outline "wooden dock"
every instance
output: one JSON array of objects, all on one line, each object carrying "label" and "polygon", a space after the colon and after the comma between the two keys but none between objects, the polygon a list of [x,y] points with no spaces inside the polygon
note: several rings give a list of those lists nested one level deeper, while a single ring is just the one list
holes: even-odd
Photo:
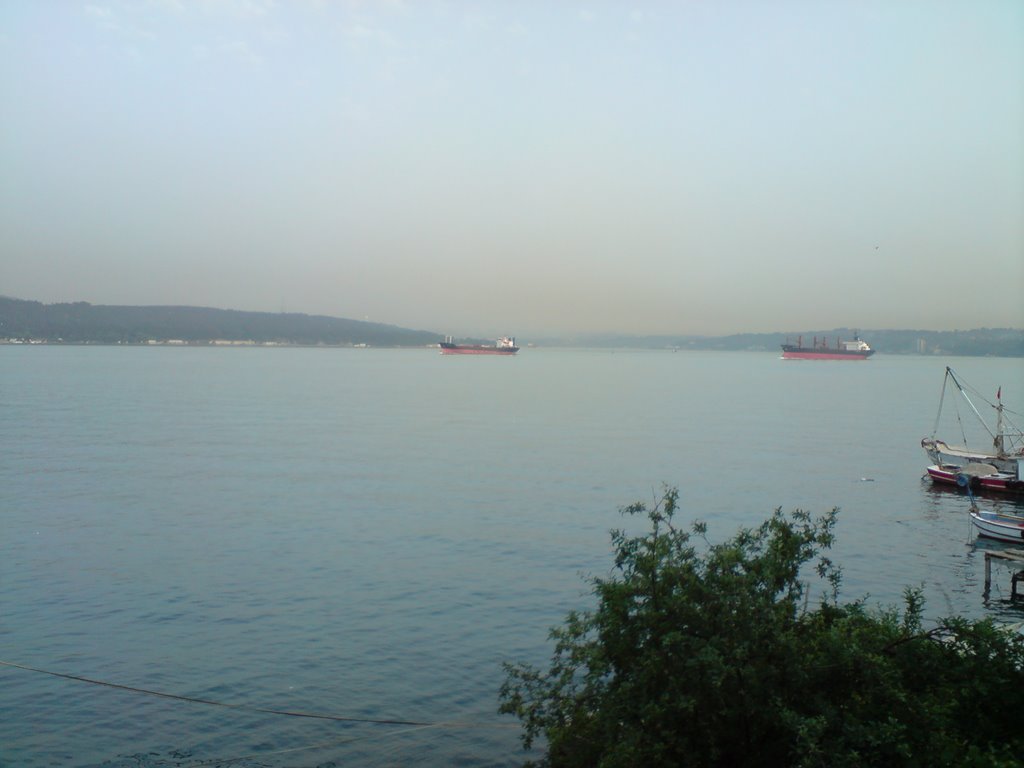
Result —
[{"label": "wooden dock", "polygon": [[1024,549],[1006,549],[985,551],[985,580],[984,593],[985,597],[989,596],[991,580],[991,560],[1005,561],[1013,567],[1018,567],[1011,577],[1011,601],[1019,598],[1024,598],[1024,594],[1018,595],[1017,589],[1020,582],[1024,582]]}]

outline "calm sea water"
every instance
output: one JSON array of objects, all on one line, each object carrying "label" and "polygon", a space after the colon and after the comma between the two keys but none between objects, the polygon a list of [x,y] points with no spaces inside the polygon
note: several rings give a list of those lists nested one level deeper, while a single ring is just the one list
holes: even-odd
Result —
[{"label": "calm sea water", "polygon": [[1024,404],[1024,361],[877,356],[866,363],[785,361],[770,353],[692,353],[527,349],[514,359],[443,357],[430,350],[0,347],[0,660],[124,685],[240,705],[362,718],[472,725],[428,728],[299,719],[191,704],[0,666],[0,766],[201,766],[240,757],[239,766],[420,765],[510,766],[523,762],[515,720],[496,716],[503,660],[543,662],[551,653],[546,633],[570,609],[590,606],[586,576],[609,573],[609,528],[638,526],[617,512],[632,501],[654,499],[666,483],[680,488],[685,517],[708,520],[713,539],[761,522],[774,508],[841,509],[834,557],[844,568],[843,597],[896,604],[905,585],[923,585],[931,617],[954,613],[1021,621],[1024,611],[1009,604],[1009,571],[996,567],[992,596],[983,600],[984,546],[972,540],[964,498],[921,482],[925,459],[918,442],[934,425],[945,364],[991,398],[1000,385],[1009,403]]}]

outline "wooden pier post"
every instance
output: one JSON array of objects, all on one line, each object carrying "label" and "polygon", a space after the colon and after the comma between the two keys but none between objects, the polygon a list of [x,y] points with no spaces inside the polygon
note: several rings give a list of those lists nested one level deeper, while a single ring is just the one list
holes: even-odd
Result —
[{"label": "wooden pier post", "polygon": [[[1024,567],[1024,549],[1007,549],[985,551],[985,574],[984,597],[988,597],[990,591],[991,577],[991,561],[995,559]],[[1016,600],[1018,596],[1018,583],[1024,581],[1024,570],[1018,570],[1011,576],[1011,600]]]}]

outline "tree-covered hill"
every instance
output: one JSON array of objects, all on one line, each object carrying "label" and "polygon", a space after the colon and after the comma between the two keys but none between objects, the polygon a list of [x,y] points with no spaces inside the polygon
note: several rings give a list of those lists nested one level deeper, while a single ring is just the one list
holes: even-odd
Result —
[{"label": "tree-covered hill", "polygon": [[434,332],[406,329],[389,325],[323,316],[290,313],[282,314],[177,306],[118,306],[94,305],[84,302],[45,305],[39,302],[0,297],[0,339],[28,339],[69,343],[145,343],[151,340],[161,341],[174,340],[196,343],[220,340],[307,345],[423,346],[440,342],[442,335]]},{"label": "tree-covered hill", "polygon": [[[219,340],[304,345],[411,347],[435,344],[443,338],[441,333],[325,316],[290,313],[269,313],[180,306],[128,306],[94,305],[84,302],[49,304],[0,296],[0,343],[9,339],[29,339],[49,342],[110,344],[176,340],[192,343],[206,343]],[[558,346],[651,349],[718,350],[778,352],[782,343],[802,337],[807,346],[815,338],[852,339],[856,331],[845,327],[841,329],[739,334],[718,337],[686,335],[590,335],[571,337],[535,337],[532,341],[539,346]],[[942,331],[920,330],[872,330],[859,333],[879,354],[907,354],[1024,357],[1024,329],[985,329]],[[480,342],[485,340],[466,338],[459,341]]]}]

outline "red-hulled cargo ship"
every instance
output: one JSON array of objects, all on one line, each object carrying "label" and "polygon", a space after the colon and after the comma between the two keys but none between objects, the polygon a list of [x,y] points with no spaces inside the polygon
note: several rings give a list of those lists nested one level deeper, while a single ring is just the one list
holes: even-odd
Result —
[{"label": "red-hulled cargo ship", "polygon": [[837,339],[836,346],[830,347],[825,336],[820,341],[815,337],[812,347],[804,347],[802,343],[802,337],[798,337],[798,342],[794,345],[789,343],[781,345],[783,350],[782,359],[842,360],[864,360],[874,354],[874,350],[855,334],[853,341],[844,341]]},{"label": "red-hulled cargo ship", "polygon": [[453,343],[453,338],[449,336],[439,344],[441,354],[450,355],[458,354],[463,355],[513,355],[520,350],[516,345],[514,337],[503,337],[497,341],[495,345],[462,345]]}]

